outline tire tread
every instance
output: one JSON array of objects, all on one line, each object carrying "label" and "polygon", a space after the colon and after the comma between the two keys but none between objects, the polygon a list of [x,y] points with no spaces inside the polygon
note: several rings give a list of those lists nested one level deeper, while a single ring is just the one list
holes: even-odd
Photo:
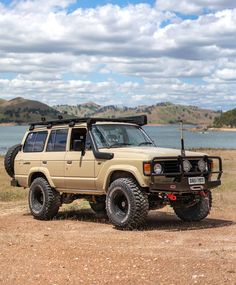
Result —
[{"label": "tire tread", "polygon": [[115,227],[119,229],[126,229],[131,230],[139,228],[145,223],[149,208],[148,199],[146,193],[143,192],[135,180],[131,178],[120,178],[116,180],[110,185],[108,192],[108,196],[109,195],[109,191],[115,186],[119,185],[120,186],[121,184],[126,187],[126,190],[132,191],[134,200],[135,206],[129,210],[131,211],[129,221],[125,224],[121,224],[112,218],[112,216],[108,209],[107,208],[107,213],[110,220]]},{"label": "tire tread", "polygon": [[31,183],[30,191],[34,191],[31,189],[35,184],[39,184],[43,187],[45,195],[46,196],[45,203],[41,212],[37,214],[33,212],[29,194],[29,202],[30,210],[32,214],[36,219],[43,220],[48,220],[52,219],[55,215],[57,215],[59,209],[61,205],[61,198],[59,192],[55,190],[55,189],[51,187],[46,179],[42,177],[38,177]]},{"label": "tire tread", "polygon": [[208,191],[208,197],[201,197],[201,200],[196,204],[188,208],[181,208],[173,207],[174,209],[175,214],[182,220],[188,222],[194,222],[202,220],[207,217],[207,216],[210,212],[212,205],[212,196],[211,191]]},{"label": "tire tread", "polygon": [[4,165],[5,169],[9,176],[13,178],[15,174],[14,165],[14,161],[17,154],[21,148],[21,144],[17,144],[9,148],[5,156],[4,161]]}]

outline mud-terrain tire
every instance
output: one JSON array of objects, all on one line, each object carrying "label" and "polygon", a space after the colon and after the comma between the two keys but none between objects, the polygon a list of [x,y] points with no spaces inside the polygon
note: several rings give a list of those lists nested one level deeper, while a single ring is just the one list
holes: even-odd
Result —
[{"label": "mud-terrain tire", "polygon": [[14,169],[14,161],[17,154],[20,150],[21,148],[21,144],[17,144],[8,149],[8,150],[5,156],[4,161],[4,166],[6,171],[10,177],[14,177],[15,172]]},{"label": "mud-terrain tire", "polygon": [[61,198],[59,193],[48,184],[47,180],[41,177],[35,179],[32,183],[30,187],[29,194],[29,205],[30,211],[34,218],[41,220],[49,220],[56,216],[61,205]]},{"label": "mud-terrain tire", "polygon": [[90,206],[93,211],[100,217],[107,217],[106,207],[106,203],[105,199],[104,201],[100,200],[102,201],[92,202],[90,202]]},{"label": "mud-terrain tire", "polygon": [[200,196],[200,200],[195,204],[191,206],[187,207],[177,207],[173,206],[174,211],[177,216],[182,220],[188,222],[196,222],[201,220],[207,217],[210,212],[212,204],[212,196],[211,191],[208,191],[205,196]]},{"label": "mud-terrain tire", "polygon": [[131,230],[140,228],[144,223],[146,219],[148,212],[149,207],[147,195],[143,192],[135,180],[131,178],[120,178],[112,182],[108,190],[106,201],[106,206],[107,214],[111,223],[118,229],[124,229]]}]

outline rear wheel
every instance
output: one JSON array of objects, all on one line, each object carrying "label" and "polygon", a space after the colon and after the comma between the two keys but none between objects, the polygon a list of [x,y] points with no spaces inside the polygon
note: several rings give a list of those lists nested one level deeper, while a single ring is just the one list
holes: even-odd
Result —
[{"label": "rear wheel", "polygon": [[59,208],[61,204],[61,198],[59,193],[55,189],[51,188],[46,179],[39,177],[34,180],[30,187],[29,194],[29,206],[31,213],[34,217],[35,218],[41,220],[49,220],[53,218],[58,212]]},{"label": "rear wheel", "polygon": [[111,222],[116,228],[121,229],[133,229],[140,228],[144,223],[146,219],[148,212],[149,207],[148,202],[147,195],[141,190],[139,186],[134,179],[130,178],[119,178],[111,183],[107,195],[106,204],[107,214]]},{"label": "rear wheel", "polygon": [[107,217],[106,208],[106,203],[105,198],[103,199],[96,199],[96,201],[94,202],[89,202],[90,204],[91,209],[99,216],[102,217]]},{"label": "rear wheel", "polygon": [[195,197],[196,203],[187,205],[182,207],[174,206],[173,207],[175,213],[180,219],[184,221],[191,222],[199,221],[207,217],[210,212],[212,204],[212,196],[211,191],[208,191],[203,195]]}]

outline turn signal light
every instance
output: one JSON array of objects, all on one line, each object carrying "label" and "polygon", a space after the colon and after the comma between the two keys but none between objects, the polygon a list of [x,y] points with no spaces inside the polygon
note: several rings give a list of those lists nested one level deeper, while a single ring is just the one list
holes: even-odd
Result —
[{"label": "turn signal light", "polygon": [[150,175],[151,173],[151,164],[150,163],[146,163],[146,161],[143,165],[143,170],[145,175]]}]

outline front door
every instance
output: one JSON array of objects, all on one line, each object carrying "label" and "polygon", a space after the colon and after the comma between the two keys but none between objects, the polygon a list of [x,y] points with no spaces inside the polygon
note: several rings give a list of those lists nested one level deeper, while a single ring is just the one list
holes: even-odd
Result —
[{"label": "front door", "polygon": [[[66,153],[65,158],[65,183],[68,190],[83,190],[92,190],[96,189],[95,186],[95,159],[92,151],[88,144],[86,147],[86,136],[87,132],[86,128],[78,128],[80,127],[71,129],[71,136],[69,149]],[[82,150],[76,148],[76,143],[84,145],[86,149],[84,154],[82,156]]]}]

